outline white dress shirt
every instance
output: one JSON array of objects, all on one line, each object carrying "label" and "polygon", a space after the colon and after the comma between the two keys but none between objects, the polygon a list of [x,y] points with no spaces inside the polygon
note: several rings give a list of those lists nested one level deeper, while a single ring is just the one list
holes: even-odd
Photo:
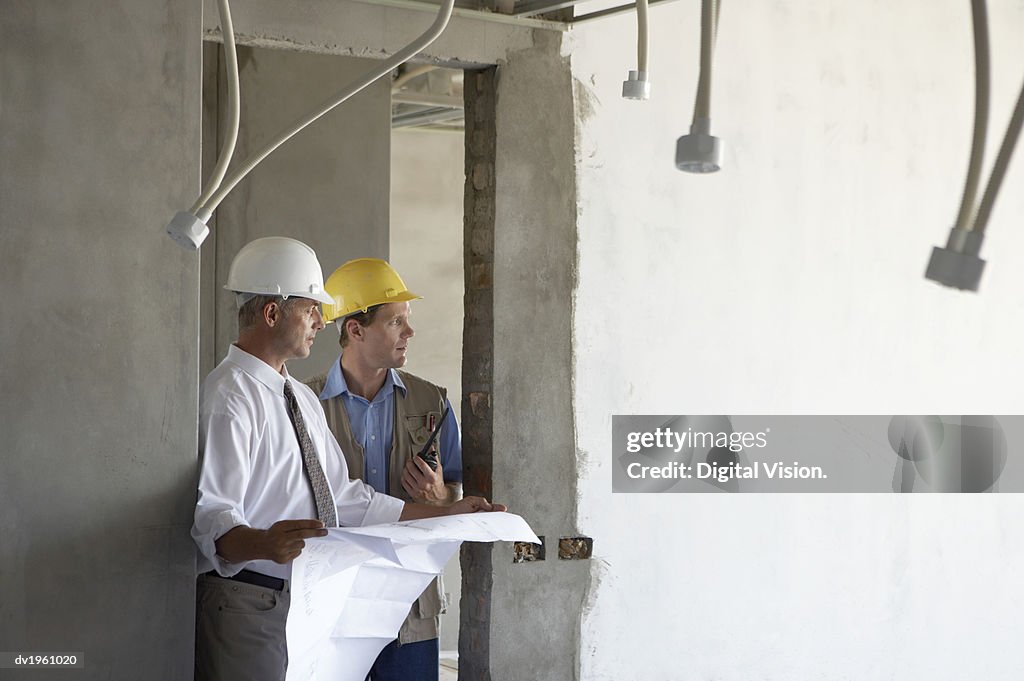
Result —
[{"label": "white dress shirt", "polygon": [[347,466],[336,440],[329,430],[318,397],[304,384],[278,372],[258,358],[232,344],[225,359],[207,377],[201,390],[199,409],[199,448],[201,469],[198,490],[198,499],[191,533],[200,550],[198,573],[214,570],[226,578],[246,569],[287,580],[291,568],[265,559],[231,564],[216,554],[215,540],[238,525],[265,530],[279,520],[316,519],[316,508],[311,487],[303,469],[301,450],[288,412],[284,394],[284,381],[290,381],[310,436],[335,499],[340,526],[356,526],[397,521],[405,504],[401,500],[381,494],[362,482],[349,480]]}]

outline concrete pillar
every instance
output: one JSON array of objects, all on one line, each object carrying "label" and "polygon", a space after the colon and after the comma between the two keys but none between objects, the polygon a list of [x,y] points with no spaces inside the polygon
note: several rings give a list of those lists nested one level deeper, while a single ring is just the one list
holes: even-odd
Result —
[{"label": "concrete pillar", "polygon": [[574,87],[568,57],[562,56],[562,35],[536,32],[534,49],[514,53],[498,71],[496,133],[494,260],[494,296],[493,489],[495,498],[526,518],[538,534],[546,536],[546,560],[513,565],[511,547],[506,544],[494,548],[490,664],[495,679],[560,680],[578,678],[578,646],[581,607],[590,581],[589,560],[558,560],[558,538],[577,535],[577,461],[573,407],[573,327],[577,240]]}]

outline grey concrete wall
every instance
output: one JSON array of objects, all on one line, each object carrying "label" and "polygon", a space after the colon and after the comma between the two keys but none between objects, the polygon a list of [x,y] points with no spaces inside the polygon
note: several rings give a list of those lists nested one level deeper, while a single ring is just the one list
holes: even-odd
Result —
[{"label": "grey concrete wall", "polygon": [[562,56],[560,35],[538,35],[538,48],[513,55],[498,71],[496,191],[494,262],[494,454],[493,497],[523,516],[547,542],[547,560],[513,565],[511,545],[497,544],[493,554],[494,579],[492,595],[491,658],[492,679],[557,680],[575,679],[580,609],[589,578],[589,562],[557,560],[558,537],[576,535],[576,461],[572,401],[572,305],[576,276],[576,204],[573,89],[568,58]]},{"label": "grey concrete wall", "polygon": [[[167,0],[147,3],[79,3],[7,0],[0,9],[0,283],[8,316],[0,328],[0,422],[3,435],[0,447],[0,651],[84,653],[85,669],[67,674],[82,679],[186,679],[192,674],[195,551],[188,532],[195,500],[198,264],[196,254],[183,252],[162,233],[173,212],[188,206],[199,191],[200,4]],[[2,670],[3,679],[44,679],[41,670]]]},{"label": "grey concrete wall", "polygon": [[[390,114],[390,86],[386,77],[374,83],[292,138],[264,161],[228,196],[218,209],[212,240],[216,260],[212,291],[203,290],[217,299],[214,327],[203,330],[204,356],[219,362],[238,333],[233,295],[223,290],[231,260],[243,244],[255,238],[276,235],[292,237],[308,243],[318,254],[326,278],[341,263],[356,257],[388,257]],[[373,65],[369,60],[256,48],[238,47],[242,98],[241,127],[235,157],[241,160]],[[303,378],[325,371],[339,352],[336,331],[330,326],[319,334],[309,359],[288,363],[293,375]],[[221,111],[227,102],[222,88]]]}]

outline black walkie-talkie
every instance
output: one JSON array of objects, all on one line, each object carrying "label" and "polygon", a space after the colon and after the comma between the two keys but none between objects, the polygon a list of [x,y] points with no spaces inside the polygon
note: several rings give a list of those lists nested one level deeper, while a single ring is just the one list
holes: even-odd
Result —
[{"label": "black walkie-talkie", "polygon": [[432,431],[425,445],[416,455],[427,463],[430,467],[432,471],[436,471],[438,466],[438,460],[437,453],[430,451],[451,408],[449,403],[444,410],[436,426]]}]

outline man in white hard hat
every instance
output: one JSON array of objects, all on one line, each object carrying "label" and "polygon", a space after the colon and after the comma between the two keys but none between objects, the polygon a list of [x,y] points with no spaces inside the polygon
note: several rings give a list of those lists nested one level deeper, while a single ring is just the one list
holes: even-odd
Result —
[{"label": "man in white hard hat", "polygon": [[[401,277],[387,262],[369,257],[346,262],[328,278],[325,288],[334,301],[324,306],[325,321],[337,321],[342,352],[328,372],[306,382],[321,398],[330,428],[342,447],[350,474],[377,490],[406,500],[436,505],[448,505],[461,498],[462,463],[459,428],[444,388],[399,369],[405,365],[409,342],[414,334],[410,321],[410,301],[422,297],[409,291]],[[436,578],[415,602],[396,639],[382,650],[370,671],[369,681],[434,681],[438,680],[439,616],[443,609],[443,588]],[[424,459],[417,456],[436,427],[440,427],[437,443]]]},{"label": "man in white hard hat", "polygon": [[285,365],[288,360],[308,356],[315,334],[324,327],[321,304],[333,301],[323,290],[322,270],[312,249],[297,240],[271,236],[245,245],[233,260],[226,288],[237,293],[239,333],[226,358],[205,379],[200,396],[199,447],[201,462],[198,496],[192,535],[198,546],[196,679],[200,681],[283,681],[287,665],[285,624],[289,603],[289,562],[301,553],[305,539],[327,534],[326,526],[361,525],[505,508],[474,496],[447,507],[410,503],[378,493],[362,482],[350,480],[344,457],[328,428],[316,395],[303,384],[290,379]]}]

